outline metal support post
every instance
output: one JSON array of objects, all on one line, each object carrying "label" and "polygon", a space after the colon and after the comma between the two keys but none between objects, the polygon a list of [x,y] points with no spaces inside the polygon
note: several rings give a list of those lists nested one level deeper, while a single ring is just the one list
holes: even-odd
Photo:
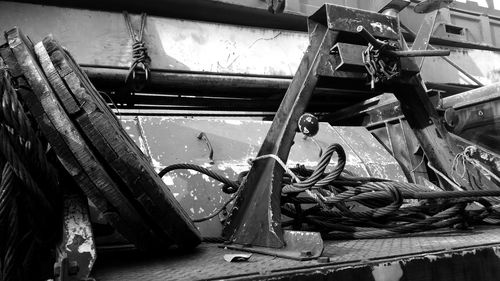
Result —
[{"label": "metal support post", "polygon": [[[284,170],[274,158],[267,158],[255,161],[241,190],[240,198],[235,204],[238,210],[233,210],[229,223],[225,230],[225,237],[230,238],[231,242],[244,245],[250,244],[256,246],[275,248],[283,248],[285,243],[280,222],[281,218],[280,202],[282,182]],[[318,80],[315,70],[322,54],[329,54],[330,50],[335,43],[338,33],[331,30],[319,23],[314,23],[310,44],[289,87],[260,150],[257,156],[275,155],[286,162],[296,132],[298,119],[303,113],[311,97]]]},{"label": "metal support post", "polygon": [[[342,47],[334,49],[337,39],[343,36],[359,40],[354,22],[361,24],[377,37],[395,40],[399,39],[397,19],[375,13],[333,5],[325,5],[316,13],[310,17],[308,22],[310,38],[310,44],[288,89],[255,161],[240,191],[224,231],[224,236],[231,242],[240,246],[227,245],[223,247],[233,248],[295,259],[308,259],[320,255],[322,250],[322,241],[319,233],[311,233],[296,231],[283,231],[281,224],[281,193],[284,170],[275,157],[286,163],[298,124],[299,117],[303,114],[305,109],[320,78],[328,79],[333,85],[343,79],[357,79],[361,82],[365,81],[362,73],[341,72],[336,69],[342,64],[356,65],[362,54],[358,53],[358,59],[348,60],[338,59],[338,55],[343,52]],[[372,25],[375,20],[381,27]]]}]

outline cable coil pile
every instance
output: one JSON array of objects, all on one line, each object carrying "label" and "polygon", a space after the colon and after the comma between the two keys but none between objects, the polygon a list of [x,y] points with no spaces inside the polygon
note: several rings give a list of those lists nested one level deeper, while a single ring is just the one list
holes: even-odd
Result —
[{"label": "cable coil pile", "polygon": [[[462,191],[436,191],[421,185],[375,178],[356,177],[344,169],[346,162],[346,155],[341,145],[333,144],[326,149],[315,169],[311,170],[299,165],[290,169],[293,174],[284,173],[281,202],[283,218],[282,227],[297,230],[320,231],[325,239],[350,239],[377,238],[419,232],[448,227],[465,229],[478,224],[500,224],[500,214],[485,197],[500,196],[500,190]],[[215,213],[205,218],[195,220],[195,222],[205,221],[214,217],[226,208],[235,198],[247,172],[241,173],[237,181],[230,180],[206,168],[191,164],[177,164],[166,167],[158,174],[162,176],[176,169],[191,169],[207,175],[223,183],[223,191],[234,195]],[[338,156],[337,164],[330,171],[326,171],[334,154]],[[258,157],[258,161],[267,157]]]}]

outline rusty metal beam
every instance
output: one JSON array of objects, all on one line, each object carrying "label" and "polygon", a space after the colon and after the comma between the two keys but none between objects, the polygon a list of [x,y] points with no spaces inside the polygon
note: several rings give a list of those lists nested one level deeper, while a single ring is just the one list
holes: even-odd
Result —
[{"label": "rusty metal beam", "polygon": [[[249,244],[262,247],[281,248],[285,246],[281,224],[281,212],[280,207],[281,187],[284,170],[274,158],[267,158],[254,162],[236,203],[237,209],[234,209],[224,233],[232,242],[239,244]],[[297,121],[304,111],[312,95],[314,87],[318,81],[315,70],[322,54],[328,54],[336,40],[338,33],[330,30],[323,24],[311,22],[311,42],[290,85],[257,156],[257,157],[271,154],[277,156],[286,162],[290,150],[297,126]]]}]

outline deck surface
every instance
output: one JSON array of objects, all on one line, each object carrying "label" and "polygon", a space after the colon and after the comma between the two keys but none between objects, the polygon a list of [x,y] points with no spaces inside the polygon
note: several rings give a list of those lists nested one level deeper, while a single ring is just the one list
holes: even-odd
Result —
[{"label": "deck surface", "polygon": [[104,253],[98,257],[93,276],[98,280],[107,281],[122,280],[120,281],[137,280],[210,280],[238,278],[244,277],[252,279],[271,273],[286,272],[297,269],[313,271],[321,267],[359,265],[377,261],[394,260],[421,255],[426,255],[476,247],[495,247],[500,245],[500,228],[483,227],[468,231],[435,231],[409,237],[400,237],[380,239],[353,240],[347,241],[325,241],[325,249],[323,255],[331,258],[329,265],[315,261],[302,262],[256,254],[252,256],[248,262],[236,263],[228,263],[223,259],[223,255],[238,252],[219,248],[214,244],[201,244],[194,253],[186,254],[172,254],[161,257],[147,257],[136,252]]}]

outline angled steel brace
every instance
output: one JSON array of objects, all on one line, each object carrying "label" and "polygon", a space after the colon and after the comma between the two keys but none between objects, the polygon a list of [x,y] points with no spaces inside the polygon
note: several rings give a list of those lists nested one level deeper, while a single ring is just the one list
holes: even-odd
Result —
[{"label": "angled steel brace", "polygon": [[[279,158],[286,163],[295,134],[299,117],[303,114],[315,87],[321,77],[327,79],[334,84],[342,79],[359,79],[355,81],[364,81],[364,73],[351,73],[335,70],[341,61],[331,54],[331,50],[341,36],[357,40],[361,39],[356,33],[356,25],[361,25],[377,37],[392,40],[399,40],[397,19],[376,13],[334,5],[326,4],[310,17],[308,21],[310,44],[289,87],[260,150],[257,156],[272,155]],[[295,252],[303,249],[298,248],[290,249],[290,245],[294,244],[292,240],[288,241],[281,227],[281,212],[280,207],[282,180],[284,170],[274,158],[268,157],[254,162],[245,182],[242,187],[223,233],[224,237],[235,244],[244,245],[248,249],[260,247],[275,248],[274,253]],[[287,254],[289,258],[294,258],[292,254]]]},{"label": "angled steel brace", "polygon": [[[283,168],[272,158],[255,161],[243,186],[238,200],[235,204],[237,209],[233,211],[228,224],[224,231],[224,235],[236,244],[250,245],[274,248],[283,248],[285,243],[280,222],[281,218],[280,202],[283,172]],[[318,23],[313,23],[310,44],[289,87],[277,113],[265,140],[258,154],[260,156],[272,154],[277,156],[286,163],[295,134],[299,117],[303,114],[318,80],[315,70],[322,54],[329,54],[331,47],[335,44],[338,33],[328,29],[325,25]]]}]

